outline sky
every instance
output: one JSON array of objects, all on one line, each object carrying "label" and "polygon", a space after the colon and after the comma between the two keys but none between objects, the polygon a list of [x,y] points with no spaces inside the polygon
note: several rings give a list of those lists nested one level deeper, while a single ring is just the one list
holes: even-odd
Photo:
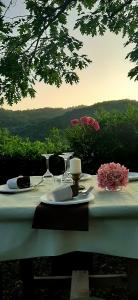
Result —
[{"label": "sky", "polygon": [[[36,91],[36,96],[33,98],[28,97],[22,100],[18,103],[12,106],[4,105],[3,108],[13,110],[18,110],[35,109],[47,107],[63,107],[63,108],[81,105],[91,105],[95,103],[111,100],[129,99],[138,101],[138,82],[135,82],[134,79],[130,80],[127,75],[130,69],[134,67],[135,65],[125,58],[127,54],[132,48],[132,46],[124,47],[125,40],[121,38],[121,34],[116,35],[107,31],[103,37],[83,37],[77,32],[73,33],[75,36],[83,41],[84,45],[82,51],[83,53],[88,55],[88,56],[93,62],[85,69],[76,73],[79,74],[79,83],[71,86],[63,83],[60,88],[53,86],[46,85],[46,84],[37,82],[35,87]],[[10,16],[14,13],[18,15],[22,8],[21,2],[19,2],[18,8],[14,7],[14,12],[9,12]],[[70,21],[70,26],[73,21],[74,16],[71,16]],[[8,3],[8,0],[4,1]]]}]

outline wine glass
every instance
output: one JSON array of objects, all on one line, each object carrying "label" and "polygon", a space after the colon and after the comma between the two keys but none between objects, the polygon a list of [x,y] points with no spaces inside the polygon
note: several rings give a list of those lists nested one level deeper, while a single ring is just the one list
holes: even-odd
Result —
[{"label": "wine glass", "polygon": [[60,155],[58,155],[64,159],[65,169],[65,171],[63,175],[62,176],[61,182],[62,181],[72,181],[71,175],[69,169],[69,158],[75,153],[73,152],[66,152],[64,153]]},{"label": "wine glass", "polygon": [[54,178],[53,174],[50,172],[49,167],[49,159],[52,154],[41,154],[44,158],[45,156],[46,162],[46,171],[43,175],[44,180],[46,178],[51,178],[49,177]]}]

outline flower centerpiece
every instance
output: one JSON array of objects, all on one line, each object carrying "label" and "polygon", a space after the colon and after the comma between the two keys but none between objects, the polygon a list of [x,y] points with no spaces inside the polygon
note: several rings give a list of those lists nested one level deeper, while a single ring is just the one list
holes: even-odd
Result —
[{"label": "flower centerpiece", "polygon": [[127,185],[128,181],[128,174],[129,170],[124,166],[123,166],[118,163],[110,162],[112,163],[102,164],[98,170],[97,174],[98,186],[107,190],[114,191],[118,190],[122,187]]}]

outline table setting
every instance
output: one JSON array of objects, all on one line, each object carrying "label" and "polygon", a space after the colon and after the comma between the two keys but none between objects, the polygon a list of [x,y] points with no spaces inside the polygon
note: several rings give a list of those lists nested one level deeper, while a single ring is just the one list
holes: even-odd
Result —
[{"label": "table setting", "polygon": [[21,175],[16,177],[8,179],[6,183],[7,184],[0,185],[0,193],[7,194],[11,194],[22,193],[30,191],[32,191],[38,187],[43,183],[43,177],[41,178],[36,182],[35,183],[30,181],[30,176],[23,176]]},{"label": "table setting", "polygon": [[[9,179],[4,186],[0,186],[0,233],[3,238],[3,242],[0,248],[0,259],[4,260],[9,258],[13,259],[25,257],[48,256],[61,254],[70,251],[92,251],[114,255],[120,255],[137,258],[138,248],[138,224],[137,220],[138,214],[138,173],[134,172],[128,172],[128,183],[118,191],[109,191],[99,185],[98,174],[94,175],[90,175],[88,180],[81,181],[82,169],[80,158],[74,157],[70,161],[70,166],[69,170],[72,178],[72,182],[68,182],[59,181],[52,177],[43,180],[43,176],[31,176],[25,179],[28,185],[30,179],[30,187],[26,187],[19,188],[18,183],[21,187],[21,176]],[[81,184],[85,186],[81,190]],[[10,192],[7,194],[7,187]],[[74,192],[71,187],[75,187]],[[41,243],[44,247],[39,247]]]},{"label": "table setting", "polygon": [[[63,179],[61,179],[61,185],[55,189],[41,197],[41,201],[36,208],[33,219],[32,227],[39,229],[72,230],[88,230],[89,223],[88,218],[88,202],[93,200],[94,196],[92,193],[93,187],[91,187],[82,192],[84,187],[79,185],[80,176],[82,172],[81,169],[81,159],[73,157],[70,161],[70,168],[68,174],[65,167],[65,171]],[[70,171],[71,182],[67,184],[64,178],[69,175]]]}]

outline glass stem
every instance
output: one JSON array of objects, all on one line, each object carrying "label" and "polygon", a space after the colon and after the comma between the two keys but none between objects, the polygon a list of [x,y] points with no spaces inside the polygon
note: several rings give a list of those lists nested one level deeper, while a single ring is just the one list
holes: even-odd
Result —
[{"label": "glass stem", "polygon": [[48,172],[49,170],[49,158],[46,158],[46,166]]},{"label": "glass stem", "polygon": [[65,164],[65,174],[67,170],[67,159],[64,160]]},{"label": "glass stem", "polygon": [[67,160],[67,165],[66,169],[67,173],[70,173],[69,168],[70,164],[69,157]]}]

